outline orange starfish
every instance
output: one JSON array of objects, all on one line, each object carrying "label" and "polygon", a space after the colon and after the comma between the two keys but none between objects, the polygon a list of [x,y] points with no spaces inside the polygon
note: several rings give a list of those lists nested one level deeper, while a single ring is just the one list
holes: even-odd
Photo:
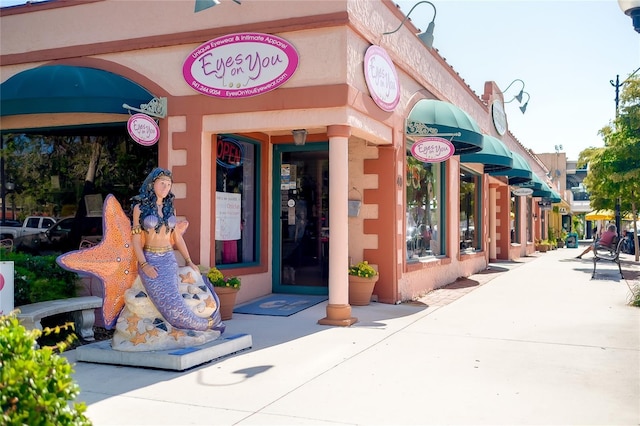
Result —
[{"label": "orange starfish", "polygon": [[192,276],[190,272],[185,273],[187,274],[179,274],[182,283],[192,284],[196,282],[195,278]]},{"label": "orange starfish", "polygon": [[133,346],[137,346],[139,344],[146,343],[146,338],[145,334],[144,334],[139,333],[135,335],[129,340],[135,345]]},{"label": "orange starfish", "polygon": [[137,260],[132,249],[131,234],[131,223],[117,200],[113,195],[109,194],[104,201],[103,212],[103,240],[96,246],[67,253],[58,257],[57,262],[63,268],[77,272],[84,272],[94,275],[102,281],[104,290],[103,307],[103,316],[106,328],[111,330],[124,305],[124,292],[131,287],[138,274],[137,267]]}]

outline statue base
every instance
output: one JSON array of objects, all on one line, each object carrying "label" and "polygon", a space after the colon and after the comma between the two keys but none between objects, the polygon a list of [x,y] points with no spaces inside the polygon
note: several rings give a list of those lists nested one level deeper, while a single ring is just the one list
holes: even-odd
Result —
[{"label": "statue base", "polygon": [[111,341],[109,340],[81,346],[75,349],[77,361],[96,363],[161,369],[182,371],[199,365],[225,357],[252,347],[252,337],[248,334],[235,334],[227,336],[224,335],[214,341],[198,346],[170,350],[137,352],[118,351],[111,348]]}]

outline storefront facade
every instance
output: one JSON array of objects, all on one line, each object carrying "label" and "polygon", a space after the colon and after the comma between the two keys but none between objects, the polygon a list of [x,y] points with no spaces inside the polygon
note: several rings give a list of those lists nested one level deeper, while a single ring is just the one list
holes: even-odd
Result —
[{"label": "storefront facade", "polygon": [[[508,131],[501,91],[490,81],[479,98],[437,52],[424,46],[409,21],[393,34],[381,35],[400,25],[404,16],[391,1],[350,0],[323,2],[255,1],[227,2],[196,12],[192,1],[163,2],[153,7],[146,2],[98,0],[80,3],[61,1],[2,9],[2,89],[14,89],[16,100],[3,97],[2,132],[108,122],[126,125],[131,109],[70,108],[39,111],[20,97],[22,92],[10,85],[34,69],[98,69],[135,83],[166,106],[158,121],[158,164],[173,171],[177,213],[191,223],[185,236],[193,260],[204,266],[218,265],[225,274],[241,276],[243,283],[238,303],[274,292],[328,294],[326,325],[347,325],[353,322],[348,301],[348,265],[365,259],[381,273],[373,295],[382,303],[403,302],[486,268],[491,259],[515,259],[533,253],[547,214],[537,203],[545,193],[515,196],[519,184],[547,174],[545,166]],[[420,151],[446,146],[456,149],[441,158],[420,158]],[[249,81],[284,64],[284,69],[272,81],[257,86]],[[295,144],[292,132],[305,129],[306,142]],[[208,88],[203,81],[216,75],[221,86]],[[133,95],[126,105],[146,111]],[[516,165],[510,154],[517,154],[525,164]],[[439,118],[442,111],[461,122]],[[87,91],[88,102],[101,103]],[[263,51],[255,43],[269,45]]]}]

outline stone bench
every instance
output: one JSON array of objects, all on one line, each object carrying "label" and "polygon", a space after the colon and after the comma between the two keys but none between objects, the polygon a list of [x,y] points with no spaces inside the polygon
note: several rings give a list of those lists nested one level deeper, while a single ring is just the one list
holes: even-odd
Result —
[{"label": "stone bench", "polygon": [[76,329],[76,333],[85,341],[94,341],[94,336],[93,327],[95,320],[95,316],[94,309],[98,308],[102,306],[102,298],[95,296],[85,296],[81,297],[77,297],[40,302],[16,307],[20,311],[17,316],[23,326],[28,329],[35,329],[42,330],[41,319],[58,314],[72,312]]}]

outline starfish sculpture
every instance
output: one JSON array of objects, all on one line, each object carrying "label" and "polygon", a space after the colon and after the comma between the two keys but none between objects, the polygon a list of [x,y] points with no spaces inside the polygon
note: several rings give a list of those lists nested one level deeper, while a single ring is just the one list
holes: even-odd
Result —
[{"label": "starfish sculpture", "polygon": [[[124,296],[125,291],[131,287],[138,275],[137,260],[132,247],[131,228],[131,223],[117,200],[113,195],[109,194],[104,201],[103,210],[103,240],[96,246],[70,252],[57,257],[57,263],[62,267],[71,271],[88,273],[100,279],[103,285],[103,316],[106,329],[112,329],[125,303]],[[188,225],[187,221],[180,221],[176,227],[176,231],[184,233]]]}]

